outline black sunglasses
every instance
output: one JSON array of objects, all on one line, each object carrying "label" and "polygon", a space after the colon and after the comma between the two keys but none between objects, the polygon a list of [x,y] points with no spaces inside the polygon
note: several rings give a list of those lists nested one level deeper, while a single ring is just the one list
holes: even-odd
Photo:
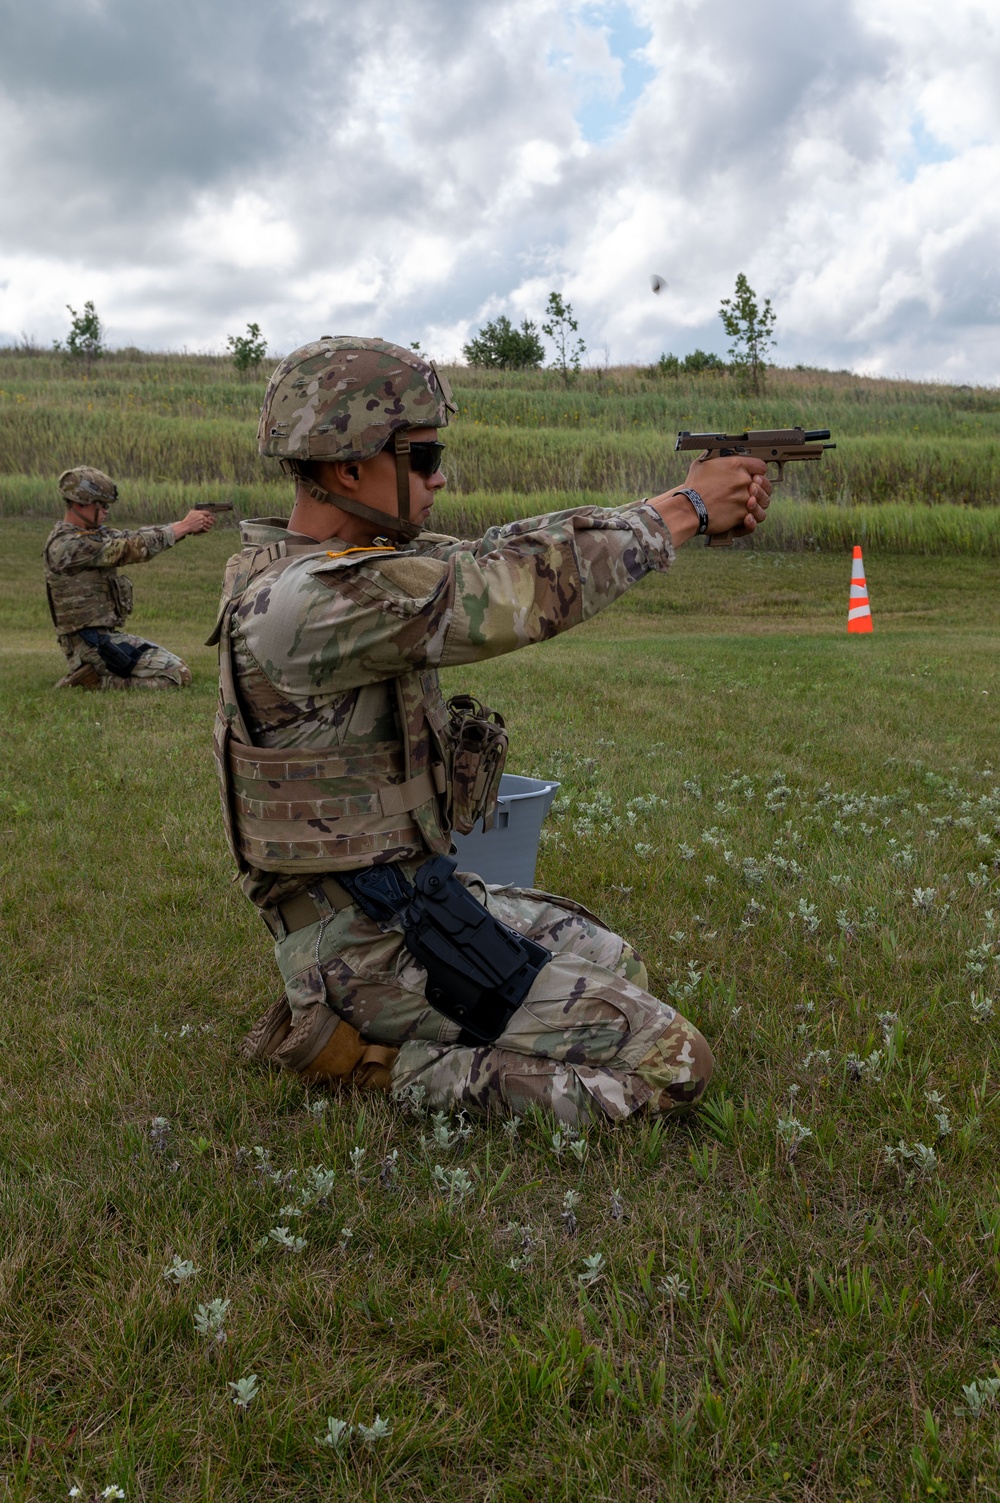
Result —
[{"label": "black sunglasses", "polygon": [[410,443],[409,450],[411,470],[425,478],[430,478],[440,469],[442,456],[445,448],[445,444],[435,441],[415,441]]}]

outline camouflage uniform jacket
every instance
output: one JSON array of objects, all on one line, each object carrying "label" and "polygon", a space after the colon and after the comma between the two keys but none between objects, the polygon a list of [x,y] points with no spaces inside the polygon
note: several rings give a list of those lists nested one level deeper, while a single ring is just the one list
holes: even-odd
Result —
[{"label": "camouflage uniform jacket", "polygon": [[[334,538],[322,544],[287,532],[286,524],[269,520],[242,524],[244,553],[229,561],[227,591],[239,575],[242,561],[281,541],[309,550],[252,578],[229,609],[226,633],[243,720],[255,747],[335,750],[340,746],[381,748],[399,736],[395,683],[419,674],[427,715],[447,720],[438,680],[439,668],[490,658],[547,639],[593,616],[651,571],[666,569],[674,557],[669,531],[652,507],[640,503],[618,510],[586,507],[510,523],[471,543],[426,533],[403,549],[355,549]],[[262,907],[280,901],[310,878],[252,868],[243,883],[247,895]],[[418,847],[382,859],[422,858],[427,851]]]},{"label": "camouflage uniform jacket", "polygon": [[172,526],[150,526],[131,531],[120,531],[108,528],[84,529],[62,520],[52,529],[43,551],[45,582],[53,621],[61,637],[89,627],[119,629],[132,610],[132,586],[128,578],[117,574],[117,565],[146,561],[177,542]]}]

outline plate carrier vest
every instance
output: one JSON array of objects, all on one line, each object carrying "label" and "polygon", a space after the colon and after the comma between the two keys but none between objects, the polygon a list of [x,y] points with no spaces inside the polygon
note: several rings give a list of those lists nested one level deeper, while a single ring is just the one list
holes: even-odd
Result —
[{"label": "plate carrier vest", "polygon": [[[340,743],[333,749],[255,747],[242,711],[232,656],[232,616],[249,585],[266,574],[273,579],[302,556],[330,557],[326,544],[288,540],[244,548],[227,566],[219,617],[209,643],[219,641],[220,691],[214,745],[228,845],[239,869],[303,875],[353,870],[378,863],[415,860],[450,852],[452,827],[466,832],[479,817],[491,824],[508,739],[501,720],[478,707],[470,716],[466,699],[444,702],[436,670],[405,672],[385,687],[394,694],[399,737],[376,745]],[[462,768],[470,728],[491,730],[489,751],[471,785]],[[456,747],[459,766],[459,818],[454,818]],[[369,562],[372,549],[357,552],[344,566]],[[476,810],[467,808],[467,792],[475,784]]]},{"label": "plate carrier vest", "polygon": [[58,635],[68,635],[87,627],[100,627],[114,630],[121,628],[133,608],[133,588],[130,580],[113,568],[85,568],[69,573],[56,572],[51,566],[49,556],[50,545],[63,533],[79,533],[72,524],[57,524],[47,541],[43,553],[46,587],[50,612]]}]

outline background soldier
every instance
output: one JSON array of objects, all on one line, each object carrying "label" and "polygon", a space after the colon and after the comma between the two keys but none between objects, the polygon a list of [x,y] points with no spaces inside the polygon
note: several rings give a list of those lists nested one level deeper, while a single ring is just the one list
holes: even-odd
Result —
[{"label": "background soldier", "polygon": [[70,669],[55,687],[109,689],[182,687],[191,683],[190,669],[179,657],[157,645],[120,629],[132,610],[133,594],[130,579],[117,573],[117,565],[147,561],[189,534],[209,531],[215,522],[212,514],[192,509],[184,519],[170,524],[120,532],[104,526],[108,511],[117,498],[117,487],[109,476],[96,469],[82,465],[61,474],[58,487],[66,502],[65,518],[52,529],[42,553],[50,612]]},{"label": "background soldier", "polygon": [[[494,803],[506,739],[495,718],[468,699],[444,704],[437,669],[487,658],[548,638],[592,616],[651,571],[669,567],[675,545],[706,529],[714,533],[763,521],[770,491],[763,462],[733,457],[692,465],[688,487],[619,510],[586,507],[498,527],[473,544],[421,532],[443,480],[439,432],[454,409],[446,382],[425,359],[382,340],[323,338],[287,356],[268,384],[259,430],[260,452],[279,457],[297,484],[290,522],[243,523],[244,549],[228,565],[219,624],[221,688],[216,747],[230,847],[271,934],[287,993],[245,1040],[244,1054],[277,1062],[311,1079],[423,1088],[430,1107],[522,1110],[535,1102],[570,1123],[688,1107],[700,1099],[712,1071],[712,1051],[694,1026],[648,992],[645,968],[629,945],[576,903],[533,891],[487,887],[474,875],[447,876],[451,830],[467,831]],[[472,1007],[456,1022],[456,1002],[474,975],[485,944],[444,937],[444,959],[413,953],[431,931],[381,913],[368,888],[374,882],[396,892],[435,888],[450,916],[459,910],[524,950],[522,995],[488,1028]],[[496,1016],[499,990],[481,992]]]}]

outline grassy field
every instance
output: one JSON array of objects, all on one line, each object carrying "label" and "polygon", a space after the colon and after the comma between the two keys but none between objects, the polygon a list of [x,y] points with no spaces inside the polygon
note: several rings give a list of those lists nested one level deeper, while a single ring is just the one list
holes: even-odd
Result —
[{"label": "grassy field", "polygon": [[[789,466],[779,524],[761,541],[764,548],[840,548],[861,511],[869,546],[919,553],[1000,553],[996,468],[1000,447],[1000,391],[870,379],[843,372],[774,370],[764,397],[748,398],[730,375],[675,378],[637,367],[584,372],[569,389],[550,371],[508,374],[459,368],[450,371],[460,412],[447,437],[451,524],[461,531],[552,506],[557,495],[620,500],[667,489],[687,470],[672,449],[678,429],[725,430],[794,425],[831,428],[838,446],[819,463]],[[271,511],[286,504],[276,465],[257,457],[253,440],[264,379],[240,380],[223,357],[151,356],[122,351],[96,364],[89,377],[60,357],[0,350],[0,516],[41,515],[50,510],[54,479],[63,468],[85,461],[104,468],[121,482],[125,515],[163,520],[196,495],[230,494],[250,511]]]},{"label": "grassy field", "polygon": [[832,554],[684,551],[671,574],[649,580],[588,626],[533,651],[448,677],[503,709],[515,733],[510,770],[560,775],[564,788],[541,851],[539,884],[589,903],[644,950],[654,983],[705,1030],[719,1059],[707,1106],[694,1121],[554,1138],[552,1123],[435,1123],[375,1099],[326,1096],[236,1062],[236,1043],[278,990],[266,935],[229,881],[209,749],[215,661],[205,646],[232,532],[194,539],[138,570],[136,628],[185,654],[195,686],[178,696],[52,694],[60,666],[39,581],[42,521],[6,519],[0,683],[5,755],[0,780],[3,1030],[0,1495],[15,1501],[125,1495],[128,1500],[741,1500],[995,1499],[1000,1496],[1000,992],[1000,766],[997,762],[997,564],[987,559],[869,558],[875,635],[846,637],[848,558]]}]

